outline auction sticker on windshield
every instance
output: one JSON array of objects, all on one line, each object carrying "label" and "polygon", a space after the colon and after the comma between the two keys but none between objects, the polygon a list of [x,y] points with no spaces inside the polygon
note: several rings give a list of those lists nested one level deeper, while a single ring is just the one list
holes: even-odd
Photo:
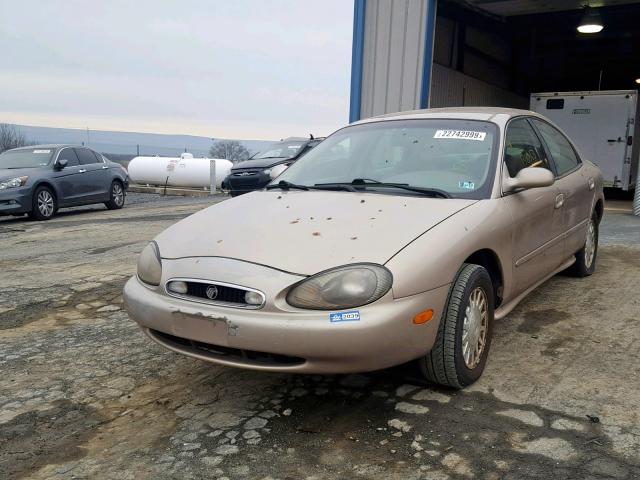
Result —
[{"label": "auction sticker on windshield", "polygon": [[486,136],[486,132],[477,131],[457,130],[437,130],[435,133],[433,138],[444,139],[460,139],[469,140],[484,141]]}]

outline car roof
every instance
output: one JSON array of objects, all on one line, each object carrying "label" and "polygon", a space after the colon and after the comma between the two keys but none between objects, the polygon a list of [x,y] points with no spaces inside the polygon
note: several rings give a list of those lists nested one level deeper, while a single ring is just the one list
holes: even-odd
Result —
[{"label": "car roof", "polygon": [[39,144],[35,145],[31,145],[22,147],[19,147],[12,150],[27,150],[36,148],[41,149],[59,149],[65,147],[83,147],[85,146],[80,145],[68,144]]},{"label": "car roof", "polygon": [[361,124],[389,120],[430,119],[428,118],[449,119],[475,120],[492,121],[498,123],[506,123],[510,118],[520,116],[533,116],[545,118],[535,112],[527,110],[496,107],[450,107],[446,108],[437,108],[416,110],[384,114],[355,122],[354,124]]}]

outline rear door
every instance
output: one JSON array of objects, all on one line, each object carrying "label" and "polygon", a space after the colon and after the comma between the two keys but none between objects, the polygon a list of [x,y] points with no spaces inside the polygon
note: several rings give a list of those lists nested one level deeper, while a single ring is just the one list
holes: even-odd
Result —
[{"label": "rear door", "polygon": [[84,170],[80,163],[75,151],[72,147],[64,147],[58,153],[56,163],[62,160],[67,160],[67,165],[61,170],[55,169],[53,174],[52,179],[56,186],[59,194],[62,197],[58,199],[61,206],[80,202],[83,196],[82,183],[82,177],[84,174]]},{"label": "rear door", "polygon": [[[562,235],[563,231],[562,214],[557,206],[559,191],[555,185],[546,187],[529,189],[506,193],[503,197],[511,213],[513,221],[513,261],[514,293],[519,294],[554,271],[562,261],[563,249]],[[505,152],[503,162],[503,176],[514,178],[522,168],[538,167],[552,169],[542,142],[526,118],[519,118],[510,122],[507,128],[505,139]]]},{"label": "rear door", "polygon": [[85,170],[82,180],[83,199],[87,202],[97,202],[106,200],[109,190],[110,181],[108,168],[102,168],[106,166],[100,157],[100,160],[93,151],[87,148],[76,147],[75,150],[83,169]]},{"label": "rear door", "polygon": [[533,119],[532,122],[539,132],[550,154],[556,170],[556,186],[560,190],[562,205],[565,240],[565,249],[564,256],[567,258],[582,247],[586,238],[587,222],[591,214],[591,209],[595,192],[595,178],[589,178],[582,166],[581,160],[568,139],[557,129],[548,123],[538,119]]}]

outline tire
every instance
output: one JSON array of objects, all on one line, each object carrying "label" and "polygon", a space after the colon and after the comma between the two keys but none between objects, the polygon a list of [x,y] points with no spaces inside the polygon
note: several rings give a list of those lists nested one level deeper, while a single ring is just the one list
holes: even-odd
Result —
[{"label": "tire", "polygon": [[105,202],[105,206],[110,210],[120,209],[124,206],[126,194],[122,183],[118,180],[114,180],[111,185],[110,192],[110,200],[107,202]]},{"label": "tire", "polygon": [[[433,348],[427,355],[418,361],[421,372],[430,382],[458,389],[463,388],[475,382],[481,375],[485,367],[490,347],[493,327],[494,307],[493,286],[488,271],[482,266],[464,263],[450,291],[445,310],[441,319]],[[465,341],[478,346],[476,355],[468,354],[466,359],[463,349],[463,333]],[[471,322],[479,327],[472,331],[470,340],[465,325]]]},{"label": "tire", "polygon": [[51,219],[57,211],[57,201],[54,192],[48,186],[40,186],[34,191],[32,199],[32,209],[29,215],[33,219],[42,221]]},{"label": "tire", "polygon": [[589,276],[593,274],[595,270],[598,246],[599,230],[599,219],[597,214],[594,210],[587,225],[587,232],[584,246],[575,254],[576,262],[568,269],[568,273],[573,276],[581,278]]}]

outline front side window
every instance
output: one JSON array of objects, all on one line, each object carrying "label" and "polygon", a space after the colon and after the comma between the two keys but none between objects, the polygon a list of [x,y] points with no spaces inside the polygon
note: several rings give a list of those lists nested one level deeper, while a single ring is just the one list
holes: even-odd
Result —
[{"label": "front side window", "polygon": [[509,174],[512,178],[516,176],[520,170],[524,168],[535,167],[545,168],[551,170],[542,144],[528,121],[524,117],[510,122],[507,128],[505,139],[505,145],[504,162]]},{"label": "front side window", "polygon": [[67,166],[75,166],[79,165],[79,161],[77,156],[73,148],[65,148],[60,151],[58,157],[58,161],[63,160],[67,160]]},{"label": "front side window", "polygon": [[[411,194],[407,189],[393,188],[392,184],[429,189],[438,189],[454,197],[482,199],[490,197],[495,169],[494,154],[496,150],[498,132],[496,124],[483,121],[440,119],[414,119],[410,120],[393,120],[363,124],[345,128],[336,132],[306,154],[279,177],[278,181],[284,180],[288,182],[309,187],[338,184],[366,185],[366,190],[389,194]],[[376,187],[375,182],[388,184]]]},{"label": "front side window", "polygon": [[577,167],[581,163],[570,143],[563,134],[549,124],[533,118],[533,121],[539,130],[550,152],[556,166],[558,175],[562,175]]},{"label": "front side window", "polygon": [[50,163],[54,150],[50,148],[30,148],[26,149],[20,149],[8,150],[0,154],[0,169],[9,169],[32,168],[42,167],[47,165]]}]

